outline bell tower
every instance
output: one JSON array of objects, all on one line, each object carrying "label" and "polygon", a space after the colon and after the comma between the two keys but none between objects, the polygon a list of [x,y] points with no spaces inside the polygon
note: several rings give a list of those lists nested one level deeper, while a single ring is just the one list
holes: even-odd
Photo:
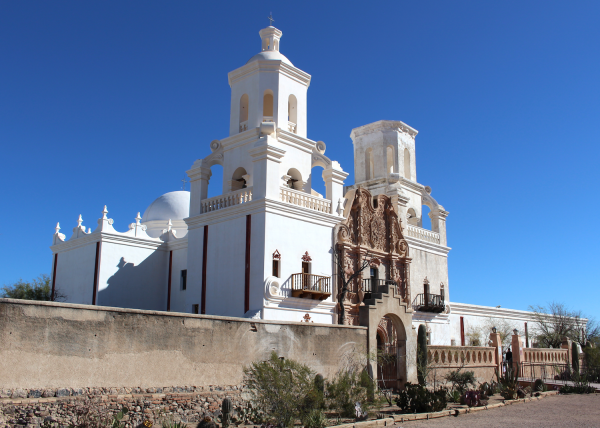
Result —
[{"label": "bell tower", "polygon": [[228,77],[231,91],[230,131],[231,136],[259,127],[263,122],[273,122],[277,128],[306,138],[307,132],[306,110],[307,106],[307,90],[310,83],[311,76],[293,65],[290,60],[279,51],[282,32],[277,28],[270,26],[259,31],[261,42],[261,51],[250,59],[245,65],[229,73]]}]

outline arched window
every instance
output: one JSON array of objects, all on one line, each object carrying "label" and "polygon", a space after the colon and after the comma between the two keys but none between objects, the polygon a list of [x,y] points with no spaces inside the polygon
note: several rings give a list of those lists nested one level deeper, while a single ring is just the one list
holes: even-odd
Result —
[{"label": "arched window", "polygon": [[271,90],[267,89],[264,94],[263,99],[263,122],[274,122],[273,111],[273,93]]},{"label": "arched window", "polygon": [[302,177],[300,173],[297,169],[293,168],[291,168],[287,173],[288,178],[287,183],[287,187],[297,190],[302,190],[303,184]]},{"label": "arched window", "polygon": [[425,229],[432,230],[431,218],[429,214],[431,210],[430,209],[427,205],[423,205],[422,208],[421,219],[421,223],[419,226]]},{"label": "arched window", "polygon": [[239,125],[240,132],[246,131],[248,128],[248,121],[249,113],[248,115],[249,103],[249,98],[247,94],[243,94],[240,100],[239,121]]},{"label": "arched window", "polygon": [[242,167],[238,167],[235,171],[232,177],[231,191],[239,190],[247,187],[247,180],[248,176],[246,170]]},{"label": "arched window", "polygon": [[414,209],[413,208],[409,208],[407,211],[407,220],[408,224],[415,226],[418,226],[418,218]]},{"label": "arched window", "polygon": [[389,174],[393,173],[395,168],[394,149],[392,146],[388,146],[386,151],[387,163],[387,173]]},{"label": "arched window", "polygon": [[410,153],[409,151],[406,147],[404,150],[404,177],[407,179],[411,179],[411,174],[410,157]]},{"label": "arched window", "polygon": [[372,149],[370,148],[366,150],[365,155],[366,178],[366,180],[370,180],[374,178],[374,163]]},{"label": "arched window", "polygon": [[297,127],[297,100],[294,95],[290,95],[288,99],[288,128],[289,132],[296,133]]}]

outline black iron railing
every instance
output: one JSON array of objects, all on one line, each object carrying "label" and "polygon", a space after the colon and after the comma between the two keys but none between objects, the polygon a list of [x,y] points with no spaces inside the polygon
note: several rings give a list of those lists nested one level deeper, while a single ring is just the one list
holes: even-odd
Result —
[{"label": "black iron railing", "polygon": [[422,293],[417,295],[413,301],[413,309],[418,311],[427,312],[431,312],[440,313],[445,310],[445,305],[444,296],[435,294],[426,293]]},{"label": "black iron railing", "polygon": [[326,300],[331,294],[331,278],[326,276],[322,276],[304,273],[298,273],[291,276],[292,294],[293,297],[304,297],[319,300]]},{"label": "black iron railing", "polygon": [[364,293],[385,293],[389,292],[389,288],[396,286],[396,282],[392,280],[374,279],[372,278],[362,279],[362,289]]}]

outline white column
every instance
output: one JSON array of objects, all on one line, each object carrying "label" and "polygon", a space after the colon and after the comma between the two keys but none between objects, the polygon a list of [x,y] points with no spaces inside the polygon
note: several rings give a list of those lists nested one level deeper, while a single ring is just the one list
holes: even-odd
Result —
[{"label": "white column", "polygon": [[280,200],[280,186],[281,180],[279,166],[281,162],[281,158],[285,155],[285,151],[277,146],[277,139],[273,136],[267,135],[259,139],[253,148],[249,152],[253,159],[254,164],[253,169],[253,200],[266,198],[274,200]]},{"label": "white column", "polygon": [[[403,234],[406,235],[407,217],[408,201],[409,203],[410,199],[405,193],[400,186],[396,182],[387,187],[386,191],[386,195],[391,198],[392,205],[396,208]],[[397,177],[399,174],[390,174],[390,176]]]},{"label": "white column", "polygon": [[446,219],[449,213],[439,208],[434,210],[430,211],[429,216],[431,220],[432,227],[432,231],[436,232],[440,234],[440,245],[447,246],[446,223]]},{"label": "white column", "polygon": [[201,164],[197,165],[197,161],[191,169],[187,171],[187,174],[190,179],[190,217],[201,214],[201,201],[207,198],[209,180],[212,174],[210,168],[201,166]]},{"label": "white column", "polygon": [[338,202],[344,198],[344,181],[348,174],[342,170],[338,162],[334,161],[331,164],[330,168],[323,170],[322,176],[325,182],[326,188],[326,199],[331,200],[331,214],[336,214],[341,215],[344,213],[337,213]]}]

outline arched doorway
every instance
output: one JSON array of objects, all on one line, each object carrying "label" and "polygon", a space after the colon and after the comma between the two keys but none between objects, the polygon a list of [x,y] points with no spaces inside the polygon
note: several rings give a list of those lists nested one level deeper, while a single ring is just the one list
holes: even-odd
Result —
[{"label": "arched doorway", "polygon": [[388,314],[382,317],[377,327],[377,375],[378,387],[381,389],[391,389],[397,391],[403,388],[406,381],[406,341],[404,337],[404,329],[401,320],[393,314]]}]

